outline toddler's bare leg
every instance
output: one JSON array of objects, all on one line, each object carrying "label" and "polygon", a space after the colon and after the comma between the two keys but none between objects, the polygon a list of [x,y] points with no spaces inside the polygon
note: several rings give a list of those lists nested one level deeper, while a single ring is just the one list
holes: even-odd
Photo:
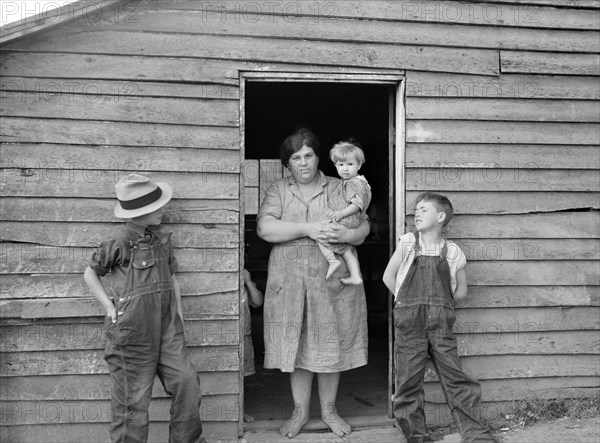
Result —
[{"label": "toddler's bare leg", "polygon": [[350,285],[359,285],[363,283],[363,281],[360,270],[360,265],[357,257],[354,252],[354,248],[349,248],[343,255],[346,264],[350,273],[350,277],[341,279],[340,280],[343,284]]},{"label": "toddler's bare leg", "polygon": [[341,263],[336,257],[334,252],[330,249],[321,243],[317,243],[323,255],[326,259],[328,261],[329,265],[326,275],[326,279],[329,279],[341,264]]}]

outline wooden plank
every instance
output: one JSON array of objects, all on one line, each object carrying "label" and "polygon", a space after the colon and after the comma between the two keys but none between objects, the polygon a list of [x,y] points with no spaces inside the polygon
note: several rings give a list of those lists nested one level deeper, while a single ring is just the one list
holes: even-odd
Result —
[{"label": "wooden plank", "polygon": [[532,27],[566,29],[584,29],[595,30],[600,27],[600,18],[586,10],[576,9],[565,10],[551,7],[522,5],[516,7],[510,4],[496,4],[501,2],[479,2],[472,4],[448,1],[441,1],[431,5],[419,2],[401,3],[385,0],[362,2],[357,0],[339,2],[334,4],[323,1],[291,6],[284,4],[271,5],[254,3],[250,0],[237,1],[227,0],[220,2],[216,5],[191,2],[156,2],[146,0],[143,10],[154,11],[166,9],[203,12],[205,17],[223,15],[225,11],[237,12],[237,21],[244,20],[255,23],[270,20],[274,20],[276,16],[281,16],[289,23],[301,24],[311,21],[332,22],[339,18],[378,19],[392,21],[431,23],[443,23],[516,27]]},{"label": "wooden plank", "polygon": [[[379,417],[350,417],[346,416],[345,419],[352,428],[352,437],[344,437],[349,441],[357,443],[390,442],[404,442],[401,431],[397,428],[395,428],[389,419],[385,420],[383,424],[378,422]],[[256,429],[257,423],[245,424],[245,431],[242,438],[246,443],[282,443],[282,438],[278,430],[281,425],[283,425],[284,420],[265,420],[265,427],[261,429]],[[335,443],[341,441],[326,426],[322,420],[316,418],[311,420],[303,427],[303,431],[293,440],[298,443]]]},{"label": "wooden plank", "polygon": [[5,24],[0,31],[0,43],[5,43],[32,33],[44,30],[82,18],[89,21],[91,17],[97,17],[98,15],[109,14],[108,9],[118,2],[114,0],[105,0],[97,2],[95,1],[86,0],[63,4],[45,5],[36,4],[34,8],[35,14],[31,15],[31,10],[23,3],[19,6],[13,5],[17,9],[10,13],[8,12],[12,10],[2,11],[10,16],[14,13],[23,17],[19,20]]},{"label": "wooden plank", "polygon": [[[35,169],[31,168],[23,169],[14,168],[14,164],[0,175],[1,184],[0,195],[12,197],[62,197],[115,198],[114,186],[119,180],[132,172],[131,170],[112,170],[109,164],[103,165],[99,163],[92,169],[69,169],[68,164],[45,164],[43,168]],[[237,199],[239,195],[239,176],[235,174],[222,174],[218,172],[192,173],[146,172],[143,174],[158,182],[168,182],[174,189],[174,197],[189,199]],[[219,167],[215,162],[215,170]]]},{"label": "wooden plank", "polygon": [[468,289],[468,294],[467,298],[457,303],[457,307],[472,308],[495,308],[518,307],[569,306],[600,306],[600,288],[596,286],[483,286],[471,285]]},{"label": "wooden plank", "polygon": [[[98,400],[111,398],[112,381],[108,375],[93,375],[74,375],[60,376],[56,375],[32,377],[12,377],[4,379],[3,389],[0,394],[0,400],[5,401],[44,400]],[[222,372],[218,373],[200,372],[199,376],[201,380],[200,384],[203,395],[234,394],[239,392],[237,372]],[[158,378],[156,378],[152,389],[152,398],[169,398]]]},{"label": "wooden plank", "polygon": [[[0,85],[0,91],[27,92],[33,92],[38,100],[45,101],[59,100],[57,94],[67,94],[69,101],[82,100],[96,102],[94,96],[112,96],[116,102],[135,103],[139,101],[140,97],[161,97],[208,100],[239,100],[239,88],[235,85],[223,85],[211,83],[191,84],[163,82],[136,81],[131,79],[111,81],[96,79],[70,79],[39,77],[25,77],[3,76]],[[41,71],[47,75],[45,71]]]},{"label": "wooden plank", "polygon": [[[118,220],[113,214],[115,199],[63,198],[36,198],[2,197],[0,201],[2,206],[2,219],[6,221],[57,221],[102,222],[113,222]],[[239,204],[237,200],[210,200],[172,199],[166,209],[163,217],[164,223],[211,223],[224,224],[231,223],[236,224],[239,219]]]},{"label": "wooden plank", "polygon": [[[222,58],[245,61],[325,65],[334,65],[376,68],[406,69],[427,71],[458,72],[486,75],[499,75],[498,51],[481,49],[446,48],[431,46],[410,46],[364,43],[326,42],[316,42],[283,38],[258,38],[121,31],[104,32],[86,29],[85,31],[66,34],[62,31],[46,34],[43,39],[33,39],[26,44],[29,51],[77,52],[91,54],[119,54],[178,57]],[[6,49],[18,49],[9,44]]]},{"label": "wooden plank", "polygon": [[436,97],[441,101],[450,101],[454,98],[483,98],[542,99],[600,100],[600,87],[596,77],[572,76],[559,77],[546,75],[524,75],[507,73],[497,77],[485,77],[473,75],[410,71],[406,73],[406,97]]},{"label": "wooden plank", "polygon": [[49,119],[12,118],[4,116],[0,131],[0,142],[76,144],[81,145],[124,146],[132,146],[187,147],[194,147],[206,149],[239,149],[239,132],[238,128],[212,127],[204,127],[188,125],[175,125],[90,121],[78,121],[75,126],[71,120]]},{"label": "wooden plank", "polygon": [[[6,410],[6,418],[5,425],[21,425],[25,424],[34,425],[58,423],[65,424],[77,423],[100,422],[109,423],[111,415],[111,404],[110,400],[65,401],[26,401],[6,402],[4,406]],[[237,421],[239,412],[238,407],[237,395],[224,394],[203,397],[200,412],[202,420],[208,422]],[[156,399],[150,402],[149,411],[149,420],[169,422],[171,399]]]},{"label": "wooden plank", "polygon": [[600,5],[597,0],[492,0],[496,3],[501,3],[521,5],[542,5],[556,7],[578,8],[582,8],[599,9]]},{"label": "wooden plank", "polygon": [[[4,310],[2,318],[41,319],[57,319],[68,318],[72,319],[90,317],[103,318],[105,314],[104,310],[89,290],[86,298],[73,299],[64,297],[58,298],[51,298],[47,297],[39,299],[15,300],[7,300],[2,303]],[[234,293],[218,293],[218,295],[208,296],[208,300],[194,297],[184,297],[182,301],[184,320],[221,319],[230,319],[239,315],[239,297],[237,292]],[[215,298],[218,298],[221,309],[215,309]],[[209,302],[212,305],[206,306]]]},{"label": "wooden plank", "polygon": [[[542,261],[500,261],[472,262],[467,265],[468,284],[485,285],[598,285],[598,261],[589,261]],[[491,258],[495,253],[490,251],[497,247],[490,242],[486,250]]]},{"label": "wooden plank", "polygon": [[600,56],[596,54],[543,53],[539,52],[519,51],[500,51],[500,55],[501,73],[537,74],[568,75],[596,76],[600,75]]},{"label": "wooden plank", "polygon": [[[482,397],[486,399],[494,399],[494,401],[516,401],[528,398],[548,399],[567,398],[578,398],[583,396],[582,393],[589,393],[590,388],[597,388],[597,378],[594,385],[594,377],[543,377],[545,378],[500,380],[483,380],[481,383]],[[434,403],[445,403],[445,399],[440,384],[425,383],[425,397],[426,401]]]},{"label": "wooden plank", "polygon": [[[355,41],[375,43],[389,43],[405,45],[415,45],[552,51],[593,52],[600,50],[597,33],[590,31],[558,30],[499,27],[478,27],[475,32],[472,24],[446,24],[441,21],[435,23],[397,22],[385,20],[371,20],[344,18],[332,20],[319,20],[314,18],[296,17],[290,23],[290,17],[285,15],[249,15],[243,19],[240,11],[212,13],[195,10],[172,10],[168,4],[149,13],[143,11],[140,19],[133,23],[113,20],[109,18],[91,23],[73,23],[64,29],[72,33],[92,28],[97,32],[132,31],[152,33],[167,33],[173,31],[172,23],[177,23],[177,32],[194,35],[218,35],[289,38],[291,25],[294,30],[293,37],[297,39],[319,41]],[[247,5],[254,9],[258,5]]]},{"label": "wooden plank", "polygon": [[529,145],[517,144],[511,145],[489,144],[445,144],[411,143],[407,145],[406,163],[407,167],[412,168],[419,167],[423,168],[440,167],[506,168],[549,169],[600,169],[600,146],[552,145]]},{"label": "wooden plank", "polygon": [[559,192],[564,191],[599,192],[600,188],[600,177],[597,170],[521,169],[474,168],[439,167],[441,168],[407,168],[406,173],[406,191],[430,190],[461,191],[555,191]]},{"label": "wooden plank", "polygon": [[[1,352],[21,352],[58,350],[62,351],[79,350],[104,349],[106,340],[104,323],[90,322],[86,324],[71,323],[67,324],[55,324],[47,325],[36,322],[28,325],[10,326],[4,326],[0,329],[3,335],[0,347]],[[239,342],[239,320],[186,320],[185,325],[186,346],[236,346]]]},{"label": "wooden plank", "polygon": [[[457,334],[459,356],[492,355],[541,354],[545,355],[560,354],[597,354],[600,350],[600,344],[597,331],[569,331],[549,332],[532,330],[524,332],[502,332],[498,324],[487,324],[485,334]],[[497,397],[491,397],[497,400]]]},{"label": "wooden plank", "polygon": [[[596,377],[600,375],[597,363],[597,356],[591,355],[580,355],[576,357],[569,355],[539,355],[535,356],[527,355],[503,355],[501,356],[482,356],[462,357],[461,361],[465,370],[479,380],[549,377],[570,377],[574,376],[585,377]],[[437,381],[437,376],[432,364],[428,361],[425,374],[425,381]]]},{"label": "wooden plank", "polygon": [[[104,374],[108,372],[102,350],[88,351],[43,351],[32,353],[4,353],[4,358],[0,363],[0,375],[4,377],[23,376],[89,374]],[[239,367],[239,361],[238,348],[230,346],[219,346],[213,347],[189,348],[192,360],[197,370],[203,372],[237,371]]]},{"label": "wooden plank", "polygon": [[466,255],[468,261],[503,260],[501,261],[522,260],[600,260],[600,240],[596,239],[498,239],[491,240],[478,239],[453,239]]},{"label": "wooden plank", "polygon": [[388,72],[398,74],[398,71],[384,70],[379,69],[349,68],[337,65],[324,65],[320,66],[293,64],[249,62],[234,60],[217,60],[194,58],[131,56],[125,55],[60,53],[55,51],[30,53],[0,50],[0,72],[5,76],[29,77],[43,71],[46,77],[58,79],[109,79],[129,81],[181,82],[190,83],[221,84],[239,86],[239,71],[288,72],[311,72],[379,74]]},{"label": "wooden plank", "polygon": [[[516,199],[514,192],[448,192],[444,190],[443,194],[449,198],[454,207],[454,214],[522,214],[534,212],[547,212],[569,210],[581,208],[594,208],[598,209],[600,204],[597,193],[565,192],[555,192],[551,193],[541,192],[519,192]],[[406,195],[406,200],[409,204],[407,213],[414,214],[414,202],[420,191],[408,191]]]},{"label": "wooden plank", "polygon": [[[87,306],[87,301],[77,301],[77,297],[92,296],[83,280],[82,276],[77,274],[33,274],[25,277],[18,275],[3,275],[0,280],[1,300],[32,298],[72,298],[67,302],[76,304],[80,302]],[[197,272],[195,273],[178,273],[177,277],[181,287],[183,295],[210,295],[239,289],[238,273],[207,273]],[[220,312],[217,302],[210,302],[206,300],[206,313],[216,313]],[[8,314],[10,310],[7,305],[3,305],[4,312],[0,312],[0,315]],[[228,306],[227,300],[222,300],[222,311]],[[97,311],[97,306],[92,310],[102,316],[102,311]],[[20,313],[20,307],[14,307]],[[85,310],[82,307],[79,311]],[[91,300],[95,306],[95,301]]]},{"label": "wooden plank", "polygon": [[216,173],[239,173],[241,169],[240,165],[239,150],[179,148],[137,147],[119,147],[71,145],[6,143],[0,146],[0,154],[4,160],[1,165],[5,168],[44,169],[62,169],[90,171],[100,169],[109,169],[142,173],[146,171],[166,171]]},{"label": "wooden plank", "polygon": [[50,94],[46,96],[41,96],[36,93],[4,91],[0,103],[0,114],[4,116],[17,117],[56,118],[76,120],[89,120],[148,123],[180,124],[214,126],[237,126],[239,121],[239,107],[237,102],[229,100],[191,100],[157,97],[124,97],[122,101],[116,96],[75,94]]},{"label": "wooden plank", "polygon": [[[5,241],[36,243],[49,246],[84,246],[88,247],[95,246],[115,232],[115,225],[100,223],[92,225],[84,223],[22,222],[3,222],[0,230],[2,237]],[[236,248],[239,241],[236,225],[212,225],[173,224],[165,226],[165,232],[173,232],[172,239],[174,245],[190,247]]]},{"label": "wooden plank", "polygon": [[456,321],[454,328],[455,333],[471,334],[486,333],[493,336],[503,332],[512,333],[516,332],[567,331],[597,330],[600,325],[600,309],[596,307],[551,307],[517,308],[506,307],[493,309],[460,309],[456,311]]},{"label": "wooden plank", "polygon": [[[4,426],[0,428],[0,440],[7,442],[25,441],[31,443],[47,443],[51,441],[65,443],[79,443],[89,440],[91,434],[97,443],[110,443],[107,423],[80,423],[78,424],[61,424]],[[238,425],[234,422],[205,422],[203,426],[203,435],[210,441],[228,440],[236,441],[238,437]],[[149,428],[149,443],[162,443],[169,440],[169,424],[165,422],[161,423],[151,422]]]},{"label": "wooden plank", "polygon": [[520,144],[591,145],[597,146],[600,138],[600,126],[596,124],[578,123],[519,122],[474,121],[414,120],[407,120],[407,143],[471,143]]},{"label": "wooden plank", "polygon": [[244,190],[244,215],[250,215],[250,214],[254,215],[258,213],[259,205],[259,187],[246,187]]},{"label": "wooden plank", "polygon": [[[89,248],[52,246],[48,247],[33,244],[2,242],[0,246],[0,274],[50,274],[83,273],[91,259],[96,248]],[[212,248],[208,246],[202,249],[176,248],[174,252],[179,265],[178,272],[237,272],[239,268],[238,249]]]},{"label": "wooden plank", "polygon": [[450,100],[442,100],[438,98],[422,97],[418,98],[409,97],[406,99],[407,119],[425,119],[475,120],[529,121],[552,122],[600,122],[600,103],[596,101],[589,101],[522,99],[472,98],[457,98]]},{"label": "wooden plank", "polygon": [[[86,318],[90,317],[103,318],[105,312],[97,300],[88,292],[86,298],[69,298],[60,293],[58,298],[47,297],[38,299],[15,299],[15,294],[5,294],[4,301],[0,302],[3,309],[0,316],[5,319],[44,319],[44,321],[69,318],[72,323],[77,318]],[[182,301],[184,320],[205,320],[230,319],[239,315],[239,292],[221,292],[217,289],[211,288],[216,294],[205,295],[200,298],[196,297],[183,297]],[[179,274],[180,277],[187,274]]]},{"label": "wooden plank", "polygon": [[[593,212],[582,212],[543,214],[504,215],[457,215],[448,226],[447,238],[525,238],[529,239],[540,238],[600,238],[597,228],[600,221],[600,214]],[[406,222],[411,231],[414,224],[413,218],[408,216]]]}]

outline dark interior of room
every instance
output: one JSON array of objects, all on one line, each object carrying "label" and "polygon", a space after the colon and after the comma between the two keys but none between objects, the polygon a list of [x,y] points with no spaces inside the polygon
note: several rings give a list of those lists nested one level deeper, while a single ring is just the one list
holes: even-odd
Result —
[{"label": "dark interior of room", "polygon": [[[338,176],[327,153],[337,141],[352,137],[360,142],[365,152],[366,162],[359,172],[369,181],[373,195],[369,211],[372,224],[371,233],[363,245],[357,248],[365,285],[368,311],[369,341],[369,365],[342,373],[338,396],[338,409],[341,415],[349,417],[388,415],[388,296],[381,280],[389,255],[389,202],[389,85],[336,83],[298,82],[247,82],[245,94],[245,159],[279,159],[279,144],[298,127],[309,127],[319,136],[321,143],[320,169],[327,175]],[[252,335],[255,351],[256,374],[245,378],[245,397],[244,412],[259,420],[272,420],[287,419],[291,414],[293,407],[288,374],[262,368],[264,348],[262,308],[252,309]],[[245,215],[245,240],[246,266],[260,290],[264,292],[267,275],[267,264],[270,246],[256,236],[256,215]],[[313,389],[310,415],[316,419],[320,416],[316,385]]]}]

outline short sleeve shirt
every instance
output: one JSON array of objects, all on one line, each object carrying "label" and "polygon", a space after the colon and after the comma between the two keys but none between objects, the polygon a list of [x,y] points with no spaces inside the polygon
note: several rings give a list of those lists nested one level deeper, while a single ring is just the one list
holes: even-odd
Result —
[{"label": "short sleeve shirt", "polygon": [[[402,261],[397,273],[394,293],[396,298],[402,285],[408,273],[409,269],[415,258],[415,245],[416,239],[414,233],[408,233],[401,236],[397,246],[402,252]],[[466,266],[466,258],[463,252],[457,244],[450,240],[443,239],[447,246],[447,252],[446,259],[449,265],[451,280],[451,286],[453,293],[457,288],[456,275],[458,271]],[[444,243],[440,243],[434,248],[426,248],[422,238],[420,238],[420,250],[419,255],[428,256],[439,256]]]},{"label": "short sleeve shirt", "polygon": [[[111,237],[101,242],[88,264],[98,275],[103,276],[117,268],[125,274],[129,266],[132,244],[145,238],[146,231],[144,227],[128,222],[123,229],[118,231]],[[155,227],[149,227],[147,230],[151,237],[161,239],[161,248],[168,259],[168,268],[171,274],[175,273],[179,267],[176,259],[173,254],[173,247],[170,238],[171,233],[165,233]]]}]

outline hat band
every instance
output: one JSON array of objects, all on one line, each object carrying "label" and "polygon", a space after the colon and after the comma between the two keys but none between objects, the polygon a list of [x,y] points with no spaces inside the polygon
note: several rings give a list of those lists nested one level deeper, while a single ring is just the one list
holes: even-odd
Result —
[{"label": "hat band", "polygon": [[155,190],[147,194],[132,200],[119,200],[121,207],[126,210],[132,210],[139,209],[143,207],[147,206],[159,200],[162,195],[162,191],[160,187],[157,186]]}]

